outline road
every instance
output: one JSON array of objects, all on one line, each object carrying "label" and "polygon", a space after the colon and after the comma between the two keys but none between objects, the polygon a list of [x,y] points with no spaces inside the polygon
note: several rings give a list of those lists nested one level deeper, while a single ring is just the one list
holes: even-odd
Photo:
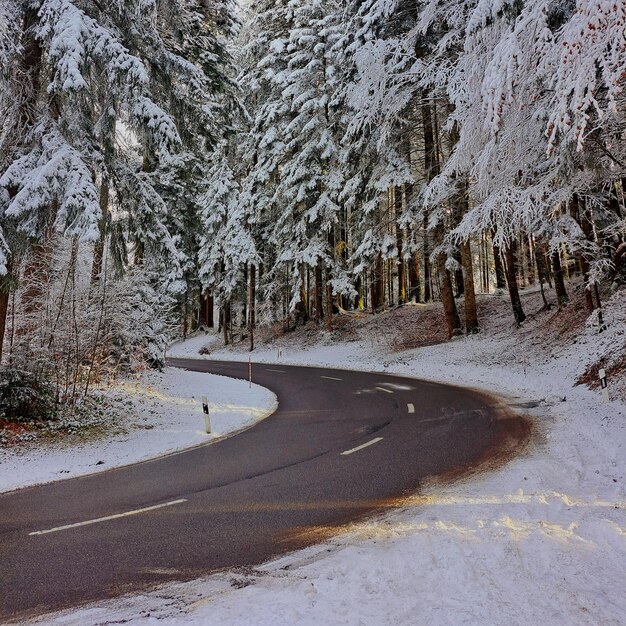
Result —
[{"label": "road", "polygon": [[[0,621],[14,620],[150,587],[169,580],[186,580],[224,568],[257,564],[274,556],[315,542],[344,523],[400,503],[403,496],[415,493],[425,478],[444,474],[453,475],[487,460],[505,456],[528,439],[528,422],[510,413],[489,396],[469,390],[376,373],[260,364],[254,366],[254,381],[272,390],[279,399],[275,414],[233,437],[150,461],[87,476],[24,489],[0,495]],[[170,365],[239,378],[247,377],[247,363],[172,359]]]}]

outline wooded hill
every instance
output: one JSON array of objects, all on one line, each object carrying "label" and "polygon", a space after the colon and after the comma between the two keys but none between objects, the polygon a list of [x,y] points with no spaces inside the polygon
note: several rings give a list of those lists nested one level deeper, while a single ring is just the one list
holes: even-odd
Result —
[{"label": "wooded hill", "polygon": [[229,0],[119,0],[104,4],[96,0],[6,0],[0,7],[0,344],[2,364],[51,383],[56,402],[72,402],[88,393],[91,381],[146,362],[160,365],[167,342],[202,325],[220,324],[226,342],[243,326],[252,350],[255,323],[318,321],[321,328],[333,328],[333,315],[341,309],[379,310],[396,304],[442,300],[447,336],[480,330],[475,293],[507,288],[516,325],[526,318],[518,289],[535,283],[554,289],[558,307],[568,306],[567,277],[582,276],[589,313],[600,314],[599,282],[621,285],[624,271],[626,196],[626,4],[605,0],[252,0],[242,9]]}]

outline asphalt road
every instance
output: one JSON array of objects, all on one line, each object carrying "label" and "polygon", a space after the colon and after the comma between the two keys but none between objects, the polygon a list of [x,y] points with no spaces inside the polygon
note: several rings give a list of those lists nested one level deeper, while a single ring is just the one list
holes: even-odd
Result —
[{"label": "asphalt road", "polygon": [[[414,494],[426,476],[458,473],[483,461],[505,455],[528,437],[526,421],[507,412],[491,398],[477,392],[395,376],[351,371],[254,364],[253,381],[274,391],[280,403],[276,413],[248,430],[219,442],[131,466],[0,495],[0,622],[116,596],[170,580],[184,580],[224,568],[256,564],[287,551],[308,545],[344,523],[400,503],[403,495]],[[171,359],[170,365],[241,378],[247,377],[247,363]]]}]

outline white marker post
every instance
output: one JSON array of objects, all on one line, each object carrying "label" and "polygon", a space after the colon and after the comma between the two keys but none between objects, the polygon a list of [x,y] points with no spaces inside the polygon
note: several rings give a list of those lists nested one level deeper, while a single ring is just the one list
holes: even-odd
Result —
[{"label": "white marker post", "polygon": [[252,376],[252,372],[251,357],[249,357],[248,369],[249,379],[249,386],[251,389]]},{"label": "white marker post", "polygon": [[208,400],[206,396],[202,396],[203,411],[205,418],[205,432],[209,435],[211,432],[211,427],[209,409],[208,404]]},{"label": "white marker post", "polygon": [[601,368],[598,373],[599,375],[602,391],[603,398],[605,402],[609,402],[609,397],[607,385],[607,378],[606,373],[604,368]]}]

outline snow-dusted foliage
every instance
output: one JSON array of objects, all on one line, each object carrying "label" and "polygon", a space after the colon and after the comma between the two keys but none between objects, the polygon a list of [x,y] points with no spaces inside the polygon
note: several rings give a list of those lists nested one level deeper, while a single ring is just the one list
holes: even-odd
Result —
[{"label": "snow-dusted foliage", "polygon": [[[561,276],[581,273],[590,289],[608,273],[613,278],[623,275],[626,204],[626,48],[624,3],[607,0],[252,0],[237,10],[232,0],[115,0],[106,6],[93,0],[7,0],[0,8],[0,269],[0,314],[4,309],[2,283],[11,291],[27,272],[24,261],[59,236],[93,249],[92,284],[98,287],[107,262],[121,278],[132,266],[178,307],[183,335],[195,325],[200,304],[218,303],[224,325],[253,327],[254,320],[329,320],[339,310],[358,306],[376,311],[387,304],[442,298],[450,335],[461,329],[455,298],[465,294],[466,327],[477,330],[474,282],[484,291],[509,286],[512,302],[519,299],[516,282],[557,284],[559,307],[568,302]],[[37,281],[51,275],[47,263],[34,262]],[[518,305],[516,323],[525,318]],[[597,292],[587,303],[598,306]]]},{"label": "snow-dusted foliage", "polygon": [[[85,361],[101,361],[122,345],[155,365],[162,362],[174,311],[193,321],[192,309],[199,294],[197,254],[199,232],[199,199],[203,193],[205,167],[219,138],[230,131],[230,115],[237,105],[230,58],[226,48],[237,29],[236,7],[231,0],[174,0],[170,1],[120,0],[105,4],[89,0],[8,0],[0,5],[0,276],[0,343],[20,366],[29,362],[29,354],[37,353],[32,366],[74,354],[84,354],[73,375],[73,387],[83,383]],[[58,323],[77,314],[76,327],[70,340],[54,346],[55,321],[48,316],[58,309]],[[109,323],[107,297],[114,297],[118,310],[115,332]],[[96,337],[82,333],[82,324],[88,321],[100,330]],[[77,249],[84,265],[77,266]]]},{"label": "snow-dusted foliage", "polygon": [[202,231],[199,250],[200,280],[205,288],[216,292],[220,303],[229,301],[233,296],[242,278],[244,270],[249,263],[257,264],[259,260],[251,230],[251,221],[246,212],[247,203],[241,201],[240,188],[223,149],[216,151],[213,165],[208,174],[208,183],[206,191],[200,200]]},{"label": "snow-dusted foliage", "polygon": [[555,43],[560,53],[556,59],[553,81],[555,90],[554,103],[548,133],[550,141],[554,142],[559,132],[569,139],[576,141],[578,150],[582,150],[586,137],[590,133],[589,124],[601,122],[608,116],[624,115],[623,102],[620,98],[626,84],[626,4],[618,0],[579,0],[572,15],[561,30]]}]

